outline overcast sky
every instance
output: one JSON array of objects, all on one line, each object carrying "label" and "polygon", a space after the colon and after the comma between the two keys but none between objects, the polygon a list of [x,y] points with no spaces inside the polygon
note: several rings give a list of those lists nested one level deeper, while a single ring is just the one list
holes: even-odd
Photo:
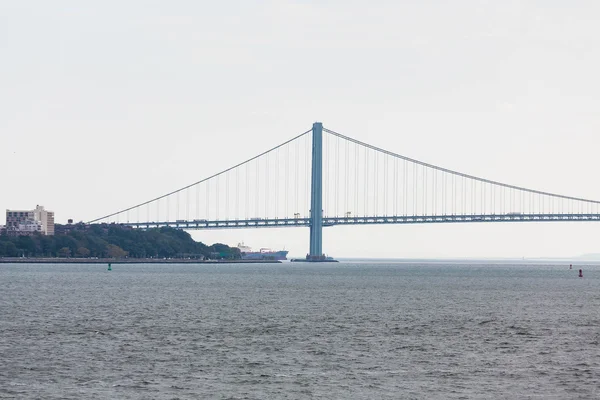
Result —
[{"label": "overcast sky", "polygon": [[[38,203],[55,212],[57,222],[92,219],[202,179],[309,129],[314,121],[352,137],[407,156],[474,175],[541,190],[600,200],[598,140],[600,115],[600,1],[374,1],[367,3],[354,1],[103,1],[0,1],[0,209],[32,209]],[[333,256],[396,257],[569,256],[600,251],[600,223],[543,224],[484,224],[405,226],[335,227],[325,229],[324,250]],[[308,228],[192,232],[196,240],[234,244],[242,240],[252,247],[286,247],[294,255],[304,255],[308,248]]]}]

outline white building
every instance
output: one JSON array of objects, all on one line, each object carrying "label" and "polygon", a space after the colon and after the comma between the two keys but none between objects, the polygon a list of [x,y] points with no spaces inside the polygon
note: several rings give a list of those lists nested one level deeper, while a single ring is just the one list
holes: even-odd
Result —
[{"label": "white building", "polygon": [[6,210],[6,230],[8,234],[23,235],[29,235],[35,232],[39,232],[45,235],[54,235],[54,212],[45,210],[43,206],[37,205],[34,210]]},{"label": "white building", "polygon": [[42,232],[46,235],[54,235],[54,212],[50,211],[46,211],[43,206],[36,205],[36,209],[33,210],[34,214],[34,219],[40,222],[42,227]]}]

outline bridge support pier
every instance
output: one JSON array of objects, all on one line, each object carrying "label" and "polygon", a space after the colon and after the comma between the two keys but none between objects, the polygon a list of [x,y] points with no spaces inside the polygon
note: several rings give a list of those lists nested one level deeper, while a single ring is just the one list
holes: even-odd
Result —
[{"label": "bridge support pier", "polygon": [[312,261],[318,261],[324,258],[322,248],[322,227],[323,223],[322,196],[322,163],[323,159],[322,148],[322,135],[323,127],[321,122],[314,122],[312,130],[312,161],[311,184],[311,199],[310,222],[310,246],[307,260]]}]

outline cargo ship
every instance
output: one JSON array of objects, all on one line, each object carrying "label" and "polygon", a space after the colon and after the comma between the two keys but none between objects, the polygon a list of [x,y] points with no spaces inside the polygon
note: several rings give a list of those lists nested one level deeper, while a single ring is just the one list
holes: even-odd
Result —
[{"label": "cargo ship", "polygon": [[287,250],[274,251],[268,248],[262,248],[258,251],[254,251],[249,247],[243,243],[238,243],[237,247],[240,251],[241,255],[241,259],[248,260],[287,260],[287,256],[288,252]]}]

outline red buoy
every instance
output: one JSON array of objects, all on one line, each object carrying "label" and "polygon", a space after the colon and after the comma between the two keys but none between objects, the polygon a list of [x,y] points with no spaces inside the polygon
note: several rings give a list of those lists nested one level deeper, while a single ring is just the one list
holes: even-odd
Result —
[{"label": "red buoy", "polygon": [[579,277],[582,278],[583,277],[582,270],[583,269],[579,269]]}]

